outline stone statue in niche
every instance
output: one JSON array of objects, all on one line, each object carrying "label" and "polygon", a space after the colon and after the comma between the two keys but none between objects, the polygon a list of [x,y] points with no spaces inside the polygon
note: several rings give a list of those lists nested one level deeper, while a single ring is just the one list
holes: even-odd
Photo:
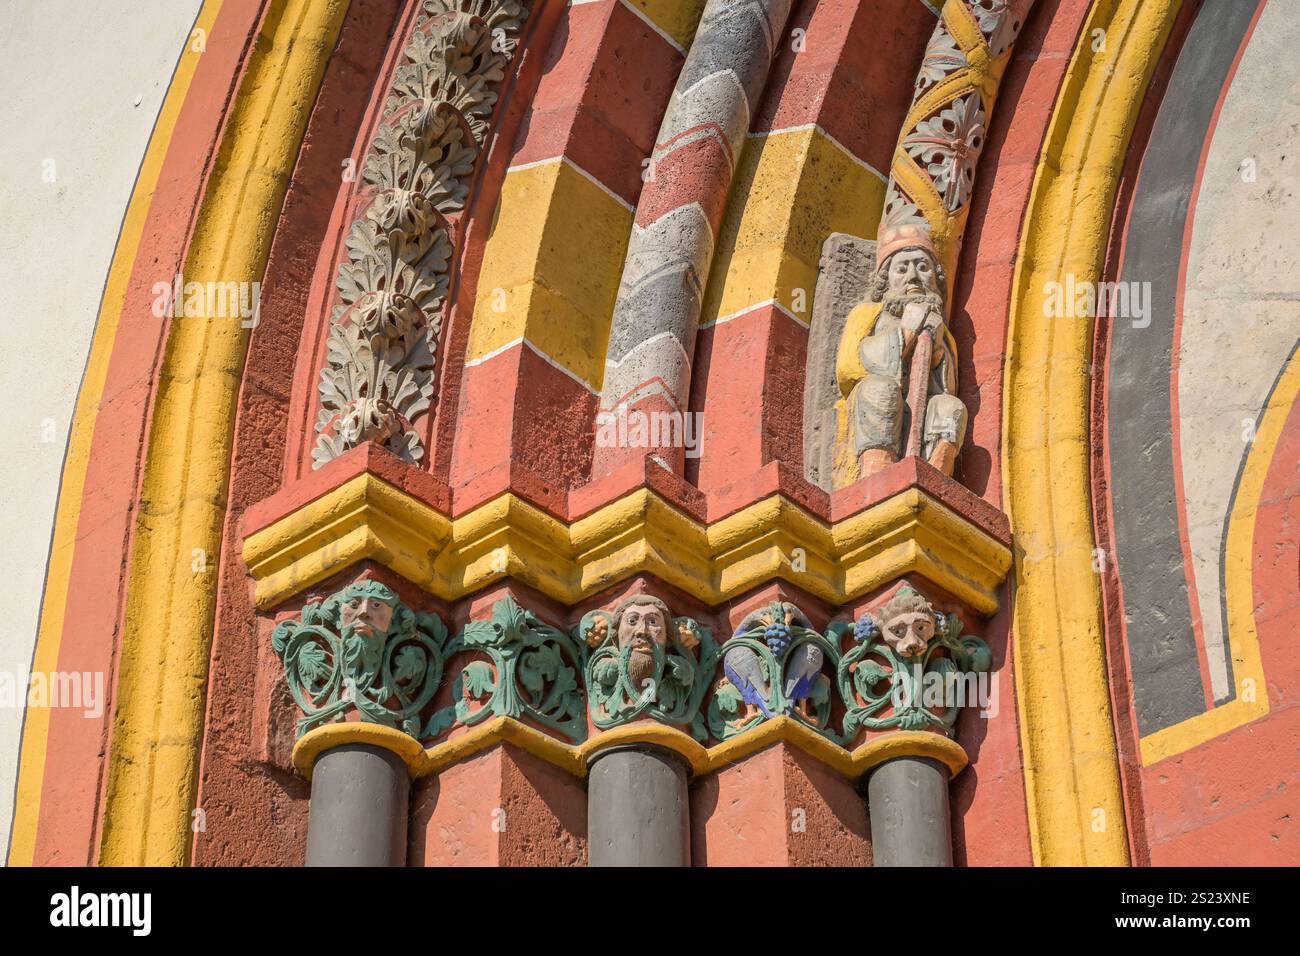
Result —
[{"label": "stone statue in niche", "polygon": [[957,353],[945,320],[946,277],[925,225],[909,224],[882,231],[876,247],[876,268],[865,301],[851,311],[845,323],[836,363],[836,378],[842,396],[847,400],[849,436],[864,479],[906,456],[920,456],[950,476],[967,427],[967,410],[957,395]]}]

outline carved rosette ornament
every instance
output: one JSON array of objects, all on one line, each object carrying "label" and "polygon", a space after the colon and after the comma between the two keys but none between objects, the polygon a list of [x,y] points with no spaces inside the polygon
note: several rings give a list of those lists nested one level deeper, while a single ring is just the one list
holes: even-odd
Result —
[{"label": "carved rosette ornament", "polygon": [[915,589],[905,585],[881,607],[857,620],[853,634],[856,645],[839,660],[836,679],[847,707],[844,719],[844,735],[851,736],[859,730],[935,730],[950,735],[961,708],[988,699],[990,683],[976,678],[991,671],[992,655],[986,643],[978,637],[960,634],[964,626],[957,615],[939,612]]},{"label": "carved rosette ornament", "polygon": [[426,454],[415,425],[431,408],[435,391],[435,356],[453,246],[448,214],[462,208],[497,98],[496,88],[512,58],[527,11],[521,0],[424,0],[423,12],[394,77],[383,120],[363,164],[362,182],[372,196],[364,215],[354,222],[346,242],[348,259],[340,266],[337,283],[340,299],[333,312],[319,391],[321,402],[312,466],[318,468],[366,440],[378,442],[413,464]]},{"label": "carved rosette ornament", "polygon": [[354,713],[362,720],[398,729],[418,738],[424,734],[420,715],[436,694],[442,678],[447,629],[436,615],[411,611],[390,588],[376,581],[358,581],[322,602],[309,603],[295,620],[282,621],[273,631],[273,649],[283,664],[290,693],[305,716],[297,723],[298,736],[317,726],[341,720]]},{"label": "carved rosette ornament", "polygon": [[1001,77],[1033,0],[947,0],[928,44],[915,82],[914,96],[895,151],[880,226],[881,234],[903,227],[923,225],[932,231],[942,269],[953,270],[973,190],[976,169]]},{"label": "carved rosette ornament", "polygon": [[723,647],[723,677],[719,682],[708,711],[709,729],[718,740],[725,740],[777,716],[788,715],[836,741],[843,739],[831,729],[832,681],[822,670],[829,663],[832,674],[839,657],[838,643],[815,631],[805,615],[791,603],[776,602],[747,616]]},{"label": "carved rosette ornament", "polygon": [[710,630],[688,617],[673,617],[664,601],[645,595],[637,595],[621,603],[612,613],[598,609],[583,616],[575,635],[591,649],[585,672],[589,711],[594,726],[605,729],[648,717],[668,724],[684,726],[696,740],[705,741],[707,733],[701,707],[717,665],[719,650]]}]

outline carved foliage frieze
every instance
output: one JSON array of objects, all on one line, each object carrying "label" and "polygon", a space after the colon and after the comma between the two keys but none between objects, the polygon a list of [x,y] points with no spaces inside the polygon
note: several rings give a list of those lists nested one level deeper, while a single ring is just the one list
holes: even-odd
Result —
[{"label": "carved foliage frieze", "polygon": [[[887,601],[855,622],[835,621],[820,632],[792,602],[776,602],[747,614],[731,637],[719,645],[709,629],[690,617],[674,616],[663,600],[641,593],[613,609],[589,611],[570,635],[542,621],[509,596],[495,602],[487,619],[471,621],[453,638],[437,615],[413,611],[381,582],[361,580],[276,626],[272,640],[292,696],[303,714],[297,733],[340,720],[359,720],[396,728],[422,741],[433,741],[458,726],[470,728],[494,717],[516,717],[575,743],[586,739],[590,727],[598,731],[649,719],[686,731],[702,743],[724,741],[784,715],[837,743],[846,743],[861,731],[930,730],[949,735],[962,706],[986,706],[992,655],[982,639],[965,634],[958,616],[938,610],[910,585],[901,586]],[[454,672],[448,692],[438,693]]]},{"label": "carved foliage frieze", "polygon": [[376,441],[411,463],[419,463],[426,454],[416,424],[430,411],[435,393],[435,360],[454,238],[447,217],[463,207],[475,164],[483,148],[499,85],[513,56],[527,11],[521,0],[424,0],[421,17],[397,67],[383,117],[361,169],[362,187],[370,200],[362,216],[352,223],[337,281],[338,301],[333,310],[319,392],[321,402],[312,466],[317,468],[363,442]]}]

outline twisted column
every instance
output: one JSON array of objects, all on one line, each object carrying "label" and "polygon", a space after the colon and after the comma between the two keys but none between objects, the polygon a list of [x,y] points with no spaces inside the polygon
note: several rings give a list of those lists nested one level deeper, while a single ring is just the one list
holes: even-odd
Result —
[{"label": "twisted column", "polygon": [[[732,177],[791,6],[791,0],[709,0],[661,125],[638,205],[612,322],[600,408],[603,422],[634,412],[682,414],[686,404],[702,298]],[[598,442],[592,473],[602,475],[646,452],[645,448]],[[679,471],[684,459],[681,441],[653,445],[668,465]]]}]

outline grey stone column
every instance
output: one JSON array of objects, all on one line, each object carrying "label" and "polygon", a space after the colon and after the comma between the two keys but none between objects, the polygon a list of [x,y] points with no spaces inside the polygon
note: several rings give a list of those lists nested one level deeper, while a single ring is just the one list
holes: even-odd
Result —
[{"label": "grey stone column", "polygon": [[687,765],[682,757],[665,748],[640,744],[607,748],[591,758],[588,788],[588,841],[590,866],[678,867],[690,865],[690,833]]},{"label": "grey stone column", "polygon": [[384,748],[367,744],[346,744],[328,750],[316,760],[312,773],[306,866],[404,866],[406,862],[410,780],[406,763],[396,754]]},{"label": "grey stone column", "polygon": [[888,761],[876,768],[868,778],[867,791],[874,866],[916,866],[939,867],[952,865],[951,836],[948,784],[950,775],[947,767],[935,759],[923,757],[900,757]]}]

